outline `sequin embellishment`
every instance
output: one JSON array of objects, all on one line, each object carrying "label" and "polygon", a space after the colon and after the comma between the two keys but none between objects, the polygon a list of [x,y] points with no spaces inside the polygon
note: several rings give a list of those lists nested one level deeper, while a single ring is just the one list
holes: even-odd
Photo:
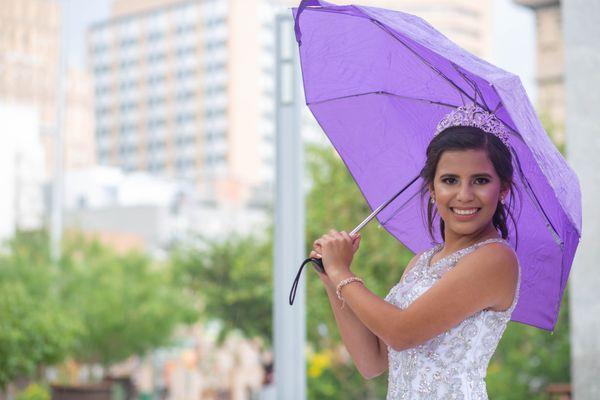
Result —
[{"label": "sequin embellishment", "polygon": [[[422,399],[473,399],[480,400],[488,398],[484,379],[489,361],[495,350],[517,304],[520,284],[520,268],[515,297],[510,307],[504,311],[482,310],[469,317],[456,326],[422,344],[410,349],[398,351],[388,347],[389,374],[387,400]],[[400,308],[405,309],[436,282],[464,256],[486,244],[496,242],[509,244],[500,238],[480,242],[447,256],[430,265],[430,259],[442,248],[441,243],[422,254],[414,265],[390,291],[385,299]]]}]

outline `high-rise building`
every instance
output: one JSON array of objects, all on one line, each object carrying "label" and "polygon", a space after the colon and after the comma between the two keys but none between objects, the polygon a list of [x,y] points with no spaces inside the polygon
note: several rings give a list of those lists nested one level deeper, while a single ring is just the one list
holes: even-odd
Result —
[{"label": "high-rise building", "polygon": [[39,126],[45,148],[51,148],[55,126],[60,44],[60,9],[57,1],[23,0],[16,1],[8,0],[0,0],[0,97],[3,101],[35,107],[39,120]]},{"label": "high-rise building", "polygon": [[537,64],[538,109],[543,118],[549,123],[550,132],[555,142],[560,145],[564,144],[565,117],[566,107],[565,103],[564,72],[565,67],[564,44],[562,33],[562,20],[559,0],[514,0],[515,3],[528,7],[535,12],[537,45]]},{"label": "high-rise building", "polygon": [[6,0],[0,0],[0,98],[21,103],[32,103],[38,108],[43,124],[50,126],[54,124],[59,58],[60,16],[60,10],[57,1],[23,0],[16,1]]},{"label": "high-rise building", "polygon": [[[42,185],[48,185],[54,174],[58,108],[60,55],[61,9],[58,0],[0,0],[0,102],[6,109],[31,110],[26,115],[34,120],[14,125],[9,129],[6,120],[1,136],[21,135],[31,142],[31,152],[39,162],[26,162],[26,174],[31,177],[26,184],[19,184],[19,193],[42,193]],[[63,164],[66,169],[89,167],[95,162],[91,89],[89,77],[81,71],[70,70],[65,80],[64,115],[62,127]],[[20,228],[36,225],[21,222],[25,217],[37,221],[41,218],[36,207],[23,205],[16,223]],[[20,152],[19,160],[9,159],[19,171],[19,163],[30,158],[26,145]],[[41,150],[38,155],[37,142],[41,142]],[[37,202],[39,198],[32,194],[31,198]],[[15,111],[19,116],[25,114]]]},{"label": "high-rise building", "polygon": [[126,170],[144,170],[159,175],[193,181],[208,200],[243,204],[251,195],[252,188],[272,179],[272,162],[272,125],[269,121],[272,111],[272,30],[273,21],[266,1],[213,0],[209,1],[154,0],[150,1],[120,0],[115,2],[110,19],[91,26],[88,37],[90,66],[94,76],[97,150],[99,163],[107,165],[119,166]]}]

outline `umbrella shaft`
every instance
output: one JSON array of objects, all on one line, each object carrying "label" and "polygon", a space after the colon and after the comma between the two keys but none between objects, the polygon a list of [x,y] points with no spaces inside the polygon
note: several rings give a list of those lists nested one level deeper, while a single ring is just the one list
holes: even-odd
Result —
[{"label": "umbrella shaft", "polygon": [[385,208],[392,202],[410,186],[419,178],[418,174],[413,180],[403,187],[400,191],[395,194],[388,200],[375,209],[371,214],[367,217],[357,226],[350,232],[350,235],[353,236],[355,235],[366,225],[380,212]]}]

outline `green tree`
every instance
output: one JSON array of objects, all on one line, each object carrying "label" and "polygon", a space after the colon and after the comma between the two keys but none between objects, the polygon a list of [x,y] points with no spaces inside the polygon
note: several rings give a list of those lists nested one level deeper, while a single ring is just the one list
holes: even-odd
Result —
[{"label": "green tree", "polygon": [[80,235],[75,235],[67,239],[61,263],[61,279],[60,290],[65,309],[80,319],[83,330],[79,335],[73,352],[75,359],[85,362],[98,362],[105,366],[125,359],[133,354],[143,354],[149,350],[169,343],[173,331],[178,325],[195,322],[198,315],[193,298],[182,292],[177,285],[177,280],[172,271],[165,265],[153,262],[145,255],[133,252],[119,255],[96,240],[87,239]]},{"label": "green tree", "polygon": [[272,330],[271,324],[272,302],[272,240],[270,236],[260,239],[258,234],[254,236],[233,236],[222,242],[200,239],[196,246],[192,245],[180,246],[172,252],[171,262],[182,287],[195,294],[202,305],[202,315],[205,320],[218,320],[221,324],[220,337],[221,341],[230,331],[239,331],[247,337],[259,337],[267,344],[271,342]]},{"label": "green tree", "polygon": [[58,276],[58,271],[50,262],[47,236],[44,232],[19,233],[5,245],[0,258],[0,389],[5,388],[7,384],[17,378],[35,375],[38,371],[40,366],[53,364],[62,361],[68,354],[81,328],[77,320],[63,311],[61,299],[53,286]]},{"label": "green tree", "polygon": [[15,400],[51,400],[51,397],[49,391],[46,387],[39,384],[34,383],[29,385],[26,389],[19,393],[15,398]]},{"label": "green tree", "polygon": [[153,262],[146,256],[134,253],[120,255],[95,240],[86,239],[79,234],[65,238],[62,258],[57,264],[50,261],[47,233],[41,232],[17,233],[14,239],[6,244],[0,256],[0,390],[16,378],[33,377],[45,366],[59,363],[68,357],[85,362],[97,362],[107,365],[168,343],[174,328],[179,325],[194,322],[199,315],[192,297],[181,291],[173,272],[166,265]]},{"label": "green tree", "polygon": [[523,324],[511,322],[508,327],[490,363],[487,378],[488,391],[491,398],[502,400],[523,399],[543,399],[547,397],[542,392],[546,385],[550,383],[562,383],[570,381],[570,354],[568,304],[568,296],[565,294],[555,331],[551,333]]}]

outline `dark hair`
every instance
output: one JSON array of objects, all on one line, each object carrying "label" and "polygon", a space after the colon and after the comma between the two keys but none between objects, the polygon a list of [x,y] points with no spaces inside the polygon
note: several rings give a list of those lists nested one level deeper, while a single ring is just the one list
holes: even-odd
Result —
[{"label": "dark hair", "polygon": [[[456,126],[445,129],[433,138],[426,149],[426,162],[420,173],[423,182],[421,188],[421,195],[422,201],[429,192],[429,187],[433,184],[438,163],[444,151],[457,150],[485,150],[501,182],[501,186],[510,190],[510,201],[504,205],[499,201],[492,219],[494,227],[500,231],[502,238],[508,239],[507,216],[510,216],[516,231],[515,220],[511,211],[513,207],[514,194],[512,154],[505,144],[495,136],[475,127],[461,126]],[[430,235],[434,240],[433,225],[436,211],[431,202],[429,197],[427,203],[427,222]],[[442,239],[445,239],[444,222],[440,217],[440,232]]]}]

